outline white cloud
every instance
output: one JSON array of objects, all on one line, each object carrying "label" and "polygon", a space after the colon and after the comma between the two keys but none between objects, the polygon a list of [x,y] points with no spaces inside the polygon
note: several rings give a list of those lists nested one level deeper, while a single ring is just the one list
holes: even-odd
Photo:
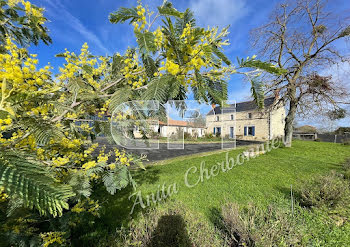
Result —
[{"label": "white cloud", "polygon": [[245,0],[193,0],[190,7],[194,12],[196,17],[200,24],[207,26],[207,25],[212,26],[218,26],[222,27],[230,24],[232,25],[242,17],[246,15],[248,11]]},{"label": "white cloud", "polygon": [[[52,0],[47,0],[45,1],[49,4],[49,8],[47,8],[48,13],[54,17],[56,19],[58,19],[64,22],[65,24],[78,33],[88,42],[90,42],[94,44],[101,52],[110,54],[110,51],[106,48],[102,42],[99,37],[86,27],[78,18],[71,14],[59,0],[51,1]],[[71,37],[67,37],[68,40]]]}]

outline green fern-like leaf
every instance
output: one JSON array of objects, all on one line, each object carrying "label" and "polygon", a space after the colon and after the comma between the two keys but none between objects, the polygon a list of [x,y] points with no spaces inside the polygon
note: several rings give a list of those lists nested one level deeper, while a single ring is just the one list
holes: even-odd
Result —
[{"label": "green fern-like leaf", "polygon": [[192,91],[194,95],[194,98],[198,101],[203,101],[207,103],[208,103],[207,92],[205,83],[203,77],[197,69],[195,72],[196,80],[196,84],[191,86]]},{"label": "green fern-like leaf", "polygon": [[207,92],[207,96],[210,101],[210,103],[220,104],[224,101],[227,100],[227,94],[228,96],[227,89],[227,82],[222,80],[216,80],[214,81],[207,77],[203,77],[206,83]]},{"label": "green fern-like leaf", "polygon": [[29,208],[35,208],[43,215],[61,216],[64,209],[70,208],[67,202],[69,198],[75,195],[70,186],[58,183],[53,176],[54,174],[47,169],[46,166],[36,161],[25,158],[19,154],[7,151],[6,153],[2,152],[0,155],[0,186],[4,186],[6,194],[18,196],[23,201],[23,205]]},{"label": "green fern-like leaf", "polygon": [[151,56],[144,55],[143,57],[142,55],[142,59],[146,72],[146,73],[148,76],[149,77],[154,77],[154,73],[157,72],[157,67],[155,62],[152,58]]},{"label": "green fern-like leaf", "polygon": [[158,7],[158,10],[161,15],[167,16],[171,16],[181,18],[183,17],[183,13],[178,11],[178,10],[173,7],[172,3],[167,1],[162,6]]},{"label": "green fern-like leaf", "polygon": [[288,72],[286,69],[280,68],[270,63],[254,59],[249,59],[249,58],[246,60],[238,60],[238,62],[241,68],[242,67],[255,68],[260,69],[273,74],[280,75],[286,74]]},{"label": "green fern-like leaf", "polygon": [[263,82],[258,80],[257,78],[252,78],[254,79],[250,79],[251,85],[251,92],[254,99],[254,100],[260,109],[264,107],[264,84]]},{"label": "green fern-like leaf", "polygon": [[133,8],[127,8],[123,7],[118,10],[110,14],[109,17],[110,22],[115,24],[119,23],[123,23],[128,20],[130,20],[130,23],[135,21],[140,18],[139,17],[137,13],[137,9],[135,7]]},{"label": "green fern-like leaf", "polygon": [[124,67],[123,58],[122,56],[116,54],[113,56],[112,65],[112,72],[113,76],[118,76],[120,74],[120,70]]},{"label": "green fern-like leaf", "polygon": [[169,87],[176,79],[174,76],[170,75],[163,75],[165,76],[157,77],[153,78],[150,83],[149,83],[147,88],[143,94],[142,97],[143,100],[157,100],[162,103],[167,101],[170,90],[169,92],[170,87]]},{"label": "green fern-like leaf", "polygon": [[109,171],[104,174],[102,178],[102,179],[107,191],[111,194],[114,195],[116,191],[126,187],[129,183],[130,181],[130,177],[129,172],[126,166],[119,166],[113,171]]},{"label": "green fern-like leaf", "polygon": [[193,27],[197,26],[195,21],[193,12],[189,9],[185,9],[187,10],[183,13],[183,17],[182,18],[178,18],[175,23],[176,31],[180,36],[182,34],[184,29],[186,26],[186,24],[190,24]]},{"label": "green fern-like leaf", "polygon": [[155,37],[153,33],[151,32],[143,32],[135,31],[135,33],[139,47],[141,53],[147,55],[151,52],[156,52],[157,50],[157,48],[155,42]]},{"label": "green fern-like leaf", "polygon": [[91,194],[91,187],[89,177],[84,174],[83,175],[83,171],[78,171],[78,172],[71,174],[68,179],[68,183],[72,188],[73,192],[78,196],[80,196],[89,197]]},{"label": "green fern-like leaf", "polygon": [[109,111],[111,112],[117,107],[121,104],[128,101],[132,92],[133,91],[129,88],[120,88],[112,95],[110,104],[109,105]]},{"label": "green fern-like leaf", "polygon": [[[37,145],[42,145],[40,146],[47,145],[51,139],[59,139],[64,137],[64,135],[60,129],[55,126],[51,125],[47,123],[41,123],[41,126],[33,130],[33,135],[35,139]],[[33,129],[33,127],[30,128]]]},{"label": "green fern-like leaf", "polygon": [[232,64],[231,63],[231,61],[227,58],[225,54],[218,49],[215,45],[212,45],[211,48],[212,52],[223,61],[228,65]]}]

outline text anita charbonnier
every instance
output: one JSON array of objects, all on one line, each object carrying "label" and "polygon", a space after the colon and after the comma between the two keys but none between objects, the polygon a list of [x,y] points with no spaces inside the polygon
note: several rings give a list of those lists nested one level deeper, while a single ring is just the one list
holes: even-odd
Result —
[{"label": "text anita charbonnier", "polygon": [[[203,183],[208,180],[219,175],[221,173],[225,173],[231,170],[236,166],[240,166],[244,164],[251,159],[271,151],[280,147],[282,142],[280,138],[278,138],[266,143],[258,145],[243,152],[239,154],[235,157],[229,157],[229,152],[226,152],[226,157],[224,161],[218,162],[210,167],[210,169],[206,168],[206,164],[205,161],[202,161],[199,166],[192,166],[185,172],[183,185],[189,188],[192,188],[196,186],[200,183]],[[141,189],[129,196],[129,201],[134,197],[134,202],[130,212],[131,215],[134,211],[136,206],[139,205],[143,209],[149,207],[167,199],[174,195],[178,193],[181,188],[181,186],[175,182],[174,183],[170,183],[167,187],[164,182],[162,185],[158,185],[157,191],[146,195],[144,198],[142,195]]]}]

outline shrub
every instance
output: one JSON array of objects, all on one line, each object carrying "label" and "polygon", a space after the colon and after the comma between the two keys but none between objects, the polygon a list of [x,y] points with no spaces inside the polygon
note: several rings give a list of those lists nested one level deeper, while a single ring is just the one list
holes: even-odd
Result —
[{"label": "shrub", "polygon": [[213,134],[211,133],[206,133],[205,136],[205,138],[209,139],[213,138]]},{"label": "shrub", "polygon": [[255,208],[246,208],[244,214],[238,205],[234,203],[230,203],[222,208],[222,224],[226,241],[229,246],[254,246],[254,244],[257,240],[257,234],[250,231],[254,226],[254,221],[252,215],[256,214]]},{"label": "shrub", "polygon": [[300,194],[301,198],[301,205],[309,207],[315,206],[318,207],[326,206],[327,207],[334,207],[345,202],[349,199],[349,183],[336,173],[333,172],[327,175],[316,177],[309,181],[304,184]]},{"label": "shrub", "polygon": [[184,132],[184,139],[187,140],[192,139],[192,137],[190,133],[186,132]]},{"label": "shrub", "polygon": [[158,132],[154,131],[150,131],[150,133],[149,134],[152,139],[157,139],[161,136],[160,135]]},{"label": "shrub", "polygon": [[281,242],[285,246],[296,246],[301,245],[301,234],[300,229],[296,226],[295,222],[290,214],[282,208],[271,205],[264,209],[259,208],[253,205],[249,205],[245,207],[241,207],[234,203],[226,204],[222,209],[222,224],[224,237],[227,245],[232,246],[281,246]]},{"label": "shrub", "polygon": [[313,141],[317,142],[321,142],[321,139],[319,138],[317,138]]},{"label": "shrub", "polygon": [[181,204],[172,202],[167,203],[169,204],[164,204],[155,209],[151,209],[147,214],[142,214],[137,220],[133,220],[131,223],[130,229],[120,231],[120,237],[122,240],[118,242],[117,246],[164,247],[175,247],[179,246],[184,247],[191,247],[195,246],[202,247],[219,247],[223,246],[223,242],[214,227],[210,226],[203,218],[193,214]]}]

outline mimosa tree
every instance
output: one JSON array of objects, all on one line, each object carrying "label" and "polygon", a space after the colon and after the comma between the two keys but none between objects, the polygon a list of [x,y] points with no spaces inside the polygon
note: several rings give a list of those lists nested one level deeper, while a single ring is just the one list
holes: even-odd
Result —
[{"label": "mimosa tree", "polygon": [[[28,54],[27,49],[18,47],[22,40],[33,38],[35,43],[39,38],[48,41],[49,37],[37,35],[36,28],[43,26],[42,9],[23,1],[10,1],[6,4],[2,1],[2,13],[14,13],[14,11],[24,11],[27,18],[37,18],[37,22],[31,30],[34,35],[24,38],[11,31],[15,25],[11,18],[6,21],[12,23],[4,26],[4,53],[0,55],[0,71],[1,91],[0,114],[1,133],[0,146],[0,177],[1,199],[6,205],[17,205],[11,208],[27,207],[38,210],[41,215],[60,216],[70,208],[77,213],[84,211],[84,207],[90,207],[89,212],[99,209],[98,203],[89,199],[92,189],[92,184],[104,184],[108,192],[112,194],[133,182],[128,168],[130,164],[141,165],[141,159],[119,150],[107,154],[101,146],[97,155],[92,155],[98,146],[89,139],[90,134],[101,132],[109,136],[109,115],[119,104],[131,100],[157,100],[164,103],[170,100],[185,99],[191,89],[198,101],[221,104],[227,97],[227,80],[232,73],[243,73],[253,78],[261,70],[277,74],[285,73],[283,69],[257,60],[253,57],[240,61],[235,67],[224,54],[223,47],[228,45],[228,29],[209,28],[205,29],[197,26],[190,10],[179,12],[167,1],[154,14],[140,4],[134,8],[122,8],[110,15],[110,22],[115,23],[131,21],[138,47],[130,47],[125,54],[116,53],[111,57],[94,56],[88,50],[88,45],[84,44],[79,54],[67,51],[57,56],[65,58],[65,64],[59,70],[59,74],[53,79],[50,65],[37,69],[38,60],[35,54]],[[264,94],[261,90],[254,90],[254,94],[260,103]],[[91,116],[107,117],[107,121],[99,120],[91,122]],[[60,235],[42,235],[47,242],[49,237],[56,236],[58,240]],[[238,72],[242,68],[254,68],[249,71]],[[20,21],[18,25],[27,25]],[[91,205],[95,205],[91,211]]]}]

